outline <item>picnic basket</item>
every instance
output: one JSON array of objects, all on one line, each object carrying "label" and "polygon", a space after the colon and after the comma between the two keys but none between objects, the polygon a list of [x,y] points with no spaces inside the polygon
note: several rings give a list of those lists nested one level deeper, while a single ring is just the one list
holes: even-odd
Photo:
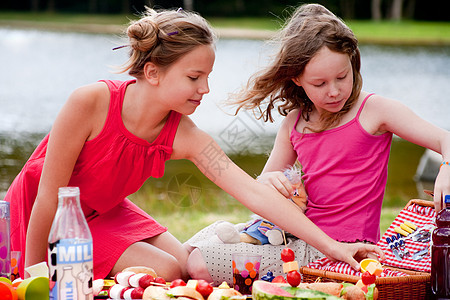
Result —
[{"label": "picnic basket", "polygon": [[[378,299],[398,300],[399,299],[430,299],[431,295],[431,273],[414,271],[401,268],[389,267],[389,269],[400,271],[409,275],[405,276],[397,277],[378,277],[375,282],[379,295]],[[361,277],[349,275],[329,271],[321,270],[301,266],[300,271],[303,277],[303,282],[346,282],[355,284]],[[413,204],[428,207],[435,207],[432,201],[417,199],[411,199],[405,207],[406,208]]]}]

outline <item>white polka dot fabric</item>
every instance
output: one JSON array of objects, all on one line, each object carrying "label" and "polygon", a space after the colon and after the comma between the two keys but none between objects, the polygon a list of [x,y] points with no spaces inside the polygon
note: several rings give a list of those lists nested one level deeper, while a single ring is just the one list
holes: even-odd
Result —
[{"label": "white polka dot fabric", "polygon": [[[201,250],[203,257],[207,263],[208,270],[212,277],[215,285],[218,285],[225,281],[230,285],[232,284],[232,261],[231,257],[232,253],[246,253],[257,254],[262,256],[260,273],[260,277],[264,275],[269,271],[273,272],[273,276],[283,275],[282,266],[283,263],[280,256],[281,251],[286,245],[280,245],[276,246],[267,244],[265,245],[256,245],[245,243],[229,244],[225,244],[219,239],[215,233],[215,227],[222,221],[218,221],[201,230],[187,241],[188,244]],[[303,266],[325,256],[317,250],[300,239],[292,239],[288,238],[288,242],[287,246],[295,251],[295,258],[300,266]]]}]

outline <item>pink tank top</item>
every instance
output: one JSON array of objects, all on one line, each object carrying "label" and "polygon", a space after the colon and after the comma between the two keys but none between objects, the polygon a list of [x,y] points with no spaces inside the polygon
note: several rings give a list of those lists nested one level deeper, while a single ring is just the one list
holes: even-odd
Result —
[{"label": "pink tank top", "polygon": [[[354,119],[343,125],[320,133],[299,133],[294,127],[291,133],[290,139],[304,172],[303,180],[308,196],[308,202],[306,214],[315,224],[331,237],[337,240],[345,242],[366,241],[374,243],[378,242],[380,235],[379,227],[382,203],[388,174],[387,170],[392,138],[392,133],[389,132],[378,136],[369,134],[361,125],[359,121],[360,114],[370,94],[364,100]],[[300,116],[300,112],[296,122],[296,126]]]}]

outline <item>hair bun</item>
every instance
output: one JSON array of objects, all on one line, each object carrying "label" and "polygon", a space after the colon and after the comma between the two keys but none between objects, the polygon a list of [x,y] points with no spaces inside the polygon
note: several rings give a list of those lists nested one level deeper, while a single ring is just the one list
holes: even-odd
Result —
[{"label": "hair bun", "polygon": [[147,17],[135,22],[129,26],[127,30],[127,34],[129,38],[130,45],[134,50],[139,51],[146,52],[154,48],[158,41],[158,36],[159,30],[158,25],[151,20]]}]

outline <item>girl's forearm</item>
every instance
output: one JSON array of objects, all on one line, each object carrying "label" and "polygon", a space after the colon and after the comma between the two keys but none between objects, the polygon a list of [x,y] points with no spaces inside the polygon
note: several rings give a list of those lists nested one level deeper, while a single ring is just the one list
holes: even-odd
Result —
[{"label": "girl's forearm", "polygon": [[[56,208],[43,206],[37,198],[34,204],[28,225],[26,240],[26,249],[24,265],[27,267],[46,260],[47,256],[48,238],[51,226],[55,213]],[[46,200],[45,204],[49,204]]]}]

